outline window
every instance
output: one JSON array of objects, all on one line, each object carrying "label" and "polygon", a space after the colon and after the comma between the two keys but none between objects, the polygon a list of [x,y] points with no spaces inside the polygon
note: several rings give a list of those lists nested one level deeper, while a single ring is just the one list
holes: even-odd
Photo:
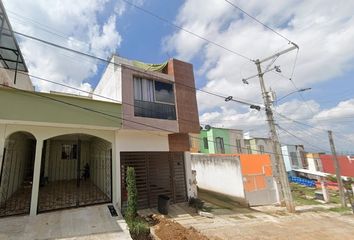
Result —
[{"label": "window", "polygon": [[163,119],[176,120],[175,99],[174,95],[173,84],[141,78],[139,77],[134,77],[134,116],[145,117]]},{"label": "window", "polygon": [[224,143],[223,138],[219,137],[216,137],[215,139],[216,149],[216,153],[225,153]]},{"label": "window", "polygon": [[62,149],[61,156],[62,160],[66,160],[77,159],[77,144],[62,144]]},{"label": "window", "polygon": [[305,155],[305,152],[303,151],[298,152],[300,153],[301,160],[302,164],[302,168],[307,169],[308,169],[308,161]]},{"label": "window", "polygon": [[237,153],[241,154],[242,153],[241,140],[240,139],[236,139],[236,149]]},{"label": "window", "polygon": [[207,137],[203,137],[203,139],[204,149],[208,149],[208,141]]},{"label": "window", "polygon": [[172,84],[156,81],[155,82],[155,98],[157,102],[169,103],[174,104],[174,97],[173,86]]},{"label": "window", "polygon": [[265,150],[263,145],[259,145],[259,150],[260,154],[264,154]]},{"label": "window", "polygon": [[321,164],[321,160],[319,159],[314,159],[316,171],[322,171],[322,170],[321,167],[322,169]]},{"label": "window", "polygon": [[298,164],[296,152],[290,152],[291,165],[294,166],[298,167]]},{"label": "window", "polygon": [[246,148],[247,148],[247,152],[248,154],[252,154],[252,150],[250,145],[247,145]]}]

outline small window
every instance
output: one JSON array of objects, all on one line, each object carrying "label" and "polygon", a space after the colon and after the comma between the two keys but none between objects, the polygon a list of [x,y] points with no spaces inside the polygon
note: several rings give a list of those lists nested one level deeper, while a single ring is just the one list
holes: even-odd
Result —
[{"label": "small window", "polygon": [[207,137],[203,137],[203,139],[204,149],[208,149],[208,141]]},{"label": "small window", "polygon": [[265,150],[264,146],[263,145],[259,145],[259,150],[260,154],[264,154]]},{"label": "small window", "polygon": [[169,83],[159,82],[160,81],[155,81],[155,100],[158,102],[169,103],[174,104],[174,96],[173,85]]},{"label": "small window", "polygon": [[236,149],[237,153],[241,154],[242,153],[241,140],[240,139],[236,139]]},{"label": "small window", "polygon": [[248,154],[252,154],[252,150],[250,145],[246,145],[247,152]]},{"label": "small window", "polygon": [[216,152],[219,153],[223,153],[224,155],[225,151],[223,138],[220,137],[216,137],[215,140],[216,148]]},{"label": "small window", "polygon": [[292,166],[294,166],[298,167],[298,162],[296,152],[290,152],[290,157]]},{"label": "small window", "polygon": [[72,160],[77,159],[77,144],[62,144],[62,148],[61,157],[63,160]]}]

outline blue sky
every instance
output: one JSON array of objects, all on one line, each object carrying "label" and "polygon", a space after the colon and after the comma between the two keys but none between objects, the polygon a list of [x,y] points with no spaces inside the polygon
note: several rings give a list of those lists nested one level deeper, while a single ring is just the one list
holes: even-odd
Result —
[{"label": "blue sky", "polygon": [[[97,0],[72,2],[68,0],[58,1],[3,0],[12,25],[15,30],[85,52],[106,58],[115,52],[124,57],[154,63],[163,62],[172,56],[194,64],[197,87],[209,91],[261,103],[260,90],[256,78],[247,87],[240,82],[242,78],[254,74],[256,70],[254,64],[211,44],[189,35],[121,1]],[[353,1],[340,0],[334,5],[331,0],[301,1],[279,1],[275,4],[273,0],[258,1],[234,0],[240,7],[297,43],[300,47],[293,79],[297,88],[311,87],[312,91],[291,95],[282,101],[276,110],[292,119],[302,121],[318,128],[333,129],[339,138],[338,149],[351,152],[354,142],[354,94],[353,68],[354,50],[354,19],[351,11],[354,7]],[[168,1],[148,0],[130,0],[135,4],[173,22],[178,25],[253,59],[265,57],[288,47],[287,41],[270,31],[221,0],[172,0]],[[27,39],[19,38],[21,48],[31,74],[67,84],[89,91],[95,86],[105,68],[104,64],[40,44]],[[267,136],[263,114],[236,104],[229,104],[220,99],[198,92],[198,103],[201,122],[220,127],[247,129],[255,129],[250,135]],[[278,123],[300,138],[317,144],[328,150],[325,131],[319,132],[314,128],[305,128],[278,117]],[[296,90],[289,80],[271,73],[264,76],[267,84],[280,97]],[[295,51],[277,59],[275,64],[280,66],[285,76],[290,77],[295,58]],[[33,79],[37,89],[41,91],[73,91]],[[285,133],[280,135],[283,142],[302,143]]]}]

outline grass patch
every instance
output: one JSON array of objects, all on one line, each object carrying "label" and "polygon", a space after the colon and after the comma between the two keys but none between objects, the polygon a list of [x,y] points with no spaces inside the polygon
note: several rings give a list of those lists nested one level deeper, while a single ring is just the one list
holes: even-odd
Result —
[{"label": "grass patch", "polygon": [[336,207],[328,209],[333,212],[342,213],[351,212],[351,209],[347,207]]},{"label": "grass patch", "polygon": [[296,203],[296,205],[315,205],[322,204],[319,202],[314,199],[315,195],[316,188],[312,188],[304,186],[294,183],[290,183],[290,185],[292,193],[294,200]]},{"label": "grass patch", "polygon": [[245,214],[243,215],[251,219],[257,218],[254,216],[249,214]]}]

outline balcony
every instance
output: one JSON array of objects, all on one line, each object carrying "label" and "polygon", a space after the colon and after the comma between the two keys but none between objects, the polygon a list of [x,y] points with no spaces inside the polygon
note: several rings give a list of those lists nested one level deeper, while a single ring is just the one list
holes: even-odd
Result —
[{"label": "balcony", "polygon": [[139,117],[143,117],[161,119],[172,120],[176,120],[176,112],[175,105],[171,104],[158,103],[138,100],[134,100],[134,115]]}]

